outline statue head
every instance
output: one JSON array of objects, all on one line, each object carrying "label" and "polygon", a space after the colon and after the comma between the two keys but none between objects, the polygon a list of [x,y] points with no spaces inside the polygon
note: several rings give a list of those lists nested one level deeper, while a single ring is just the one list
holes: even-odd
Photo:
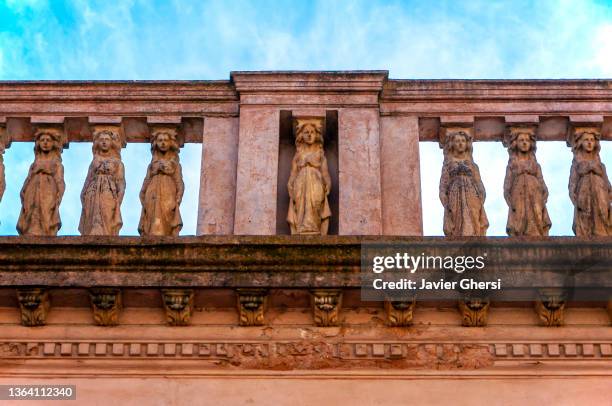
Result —
[{"label": "statue head", "polygon": [[472,145],[473,138],[470,130],[466,128],[449,128],[446,133],[446,138],[444,146],[444,155],[447,157],[457,154],[467,154],[471,159],[473,147]]},{"label": "statue head", "polygon": [[118,130],[114,128],[99,127],[94,130],[92,151],[95,155],[99,153],[115,155],[115,156],[120,157],[120,153],[122,145]]},{"label": "statue head", "polygon": [[61,155],[63,143],[63,134],[61,130],[54,128],[46,128],[38,128],[35,133],[35,142],[34,151],[36,156],[44,154],[52,154],[61,159]]},{"label": "statue head", "polygon": [[295,142],[297,147],[304,145],[309,145],[318,144],[322,146],[324,141],[322,129],[323,127],[323,118],[296,118],[294,122],[294,126]]},{"label": "statue head", "polygon": [[151,150],[154,155],[161,153],[165,155],[169,153],[169,155],[177,156],[180,149],[179,147],[177,130],[174,128],[158,127],[160,128],[154,128],[151,134]]},{"label": "statue head", "polygon": [[513,126],[508,129],[504,141],[504,145],[507,147],[510,154],[515,155],[519,153],[535,153],[536,149],[536,128],[533,126]]},{"label": "statue head", "polygon": [[601,135],[600,131],[595,128],[585,127],[577,127],[574,132],[574,140],[572,146],[572,151],[576,153],[577,152],[593,153],[598,154],[601,148],[600,143]]}]

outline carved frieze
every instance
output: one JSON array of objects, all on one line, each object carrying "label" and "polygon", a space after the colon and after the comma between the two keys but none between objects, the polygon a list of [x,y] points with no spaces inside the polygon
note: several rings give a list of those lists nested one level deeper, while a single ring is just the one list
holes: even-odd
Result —
[{"label": "carved frieze", "polygon": [[314,325],[323,327],[339,325],[339,315],[342,303],[342,291],[338,289],[320,289],[311,291],[311,296],[313,312]]},{"label": "carved frieze", "polygon": [[539,293],[539,300],[536,301],[535,306],[535,310],[543,326],[562,326],[564,323],[564,319],[565,305],[566,305],[564,293],[558,289],[542,289]]},{"label": "carved frieze", "polygon": [[412,325],[413,313],[415,307],[416,299],[415,297],[410,301],[398,301],[386,300],[384,304],[386,316],[386,325],[393,327],[402,327]]},{"label": "carved frieze", "polygon": [[490,306],[490,302],[488,298],[470,297],[465,297],[464,299],[459,301],[458,304],[459,311],[462,319],[462,325],[468,327],[481,327],[487,325],[488,311]]},{"label": "carved frieze", "polygon": [[267,305],[268,291],[264,289],[236,289],[237,299],[237,304],[239,319],[239,325],[244,326],[260,326],[265,324],[265,313]]},{"label": "carved frieze", "polygon": [[194,291],[191,289],[162,289],[162,299],[166,315],[167,324],[173,326],[182,326],[189,325],[192,311],[193,309]]},{"label": "carved frieze", "polygon": [[89,291],[92,308],[94,321],[97,325],[106,326],[113,326],[118,324],[118,318],[122,308],[122,299],[121,290],[116,288],[93,288]]},{"label": "carved frieze", "polygon": [[48,291],[43,288],[21,288],[17,290],[17,296],[21,313],[21,323],[25,326],[40,326],[45,325],[46,319],[50,306]]}]

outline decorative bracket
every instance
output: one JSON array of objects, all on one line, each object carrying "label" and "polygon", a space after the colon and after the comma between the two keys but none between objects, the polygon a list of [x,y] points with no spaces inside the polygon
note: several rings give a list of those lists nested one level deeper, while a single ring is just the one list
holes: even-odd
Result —
[{"label": "decorative bracket", "polygon": [[313,310],[313,317],[315,325],[323,327],[339,325],[339,314],[342,303],[342,291],[339,289],[319,289],[311,291],[312,304]]},{"label": "decorative bracket", "polygon": [[535,310],[543,325],[548,327],[553,326],[561,326],[564,324],[565,296],[563,291],[559,289],[541,289],[539,292],[539,300],[536,301],[535,306]]},{"label": "decorative bracket", "polygon": [[239,318],[239,326],[260,326],[265,324],[265,313],[267,305],[268,293],[267,289],[236,289],[237,297],[237,303]]},{"label": "decorative bracket", "polygon": [[166,318],[168,325],[175,326],[185,326],[190,324],[190,319],[193,308],[194,296],[194,291],[191,289],[162,289],[162,298],[164,307],[166,314]]},{"label": "decorative bracket", "polygon": [[463,300],[459,300],[458,305],[462,320],[462,325],[468,327],[482,327],[487,325],[488,312],[490,305],[490,299],[485,298],[466,296]]},{"label": "decorative bracket", "polygon": [[21,323],[25,326],[40,326],[45,325],[46,319],[50,306],[48,291],[43,288],[24,288],[16,290],[21,313]]},{"label": "decorative bracket", "polygon": [[416,297],[412,297],[412,301],[396,301],[386,300],[384,304],[386,315],[386,325],[393,327],[402,327],[412,325],[413,311],[415,307]]},{"label": "decorative bracket", "polygon": [[118,324],[118,317],[122,307],[122,299],[121,290],[116,288],[93,288],[89,290],[94,322],[98,325],[103,326],[113,326]]}]

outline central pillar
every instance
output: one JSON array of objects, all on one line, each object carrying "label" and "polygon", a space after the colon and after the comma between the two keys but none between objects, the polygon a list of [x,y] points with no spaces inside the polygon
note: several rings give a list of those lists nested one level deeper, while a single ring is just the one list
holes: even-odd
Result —
[{"label": "central pillar", "polygon": [[279,109],[266,107],[248,107],[241,108],[240,115],[237,176],[236,183],[236,197],[234,235],[274,235],[276,231],[276,215],[280,116]]},{"label": "central pillar", "polygon": [[339,163],[339,235],[382,235],[381,194],[380,169],[380,149],[379,110],[375,108],[344,108],[339,111],[338,127]]}]

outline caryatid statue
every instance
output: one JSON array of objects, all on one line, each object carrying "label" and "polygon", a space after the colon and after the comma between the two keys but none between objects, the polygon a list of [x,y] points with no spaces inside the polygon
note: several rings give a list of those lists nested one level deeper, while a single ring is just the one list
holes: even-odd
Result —
[{"label": "caryatid statue", "polygon": [[612,188],[604,165],[601,161],[599,153],[601,148],[600,143],[601,133],[599,129],[594,127],[578,127],[571,130],[569,140],[574,156],[572,163],[569,184],[569,194],[574,207],[574,213],[573,230],[576,236],[582,237],[601,236],[612,236]]},{"label": "caryatid statue", "polygon": [[294,123],[294,128],[296,151],[292,161],[290,177],[288,183],[288,190],[290,199],[287,220],[290,226],[292,235],[327,235],[330,217],[332,215],[328,201],[328,196],[331,190],[331,179],[323,147],[323,118],[295,118]]},{"label": "caryatid statue", "polygon": [[472,136],[470,128],[446,128],[446,138],[444,144],[444,159],[439,188],[439,196],[444,208],[444,222],[443,229],[446,236],[485,236],[489,223],[484,209],[485,191],[480,175],[478,167],[473,161],[472,152]]},{"label": "caryatid statue", "polygon": [[504,143],[508,150],[509,157],[504,184],[504,196],[509,208],[506,230],[509,236],[548,236],[551,223],[546,207],[548,195],[548,190],[543,178],[541,168],[536,159],[536,126],[511,126],[505,136]]},{"label": "caryatid statue", "polygon": [[34,149],[35,159],[30,168],[20,194],[22,207],[16,228],[20,235],[55,236],[61,227],[61,221],[59,211],[59,207],[65,190],[64,173],[61,156],[64,138],[63,131],[57,128],[38,128],[35,133],[35,145]]},{"label": "caryatid statue", "polygon": [[82,235],[118,235],[123,223],[120,209],[125,190],[125,172],[120,153],[122,145],[118,126],[95,126],[93,134],[93,159],[89,167],[88,173],[81,193],[82,211],[79,226],[79,230]]},{"label": "caryatid statue", "polygon": [[148,167],[146,176],[140,194],[140,198],[142,205],[142,210],[138,229],[140,234],[144,236],[177,236],[183,225],[179,209],[184,190],[184,185],[181,166],[179,162],[179,146],[176,129],[168,127],[157,127],[152,129],[151,142],[152,160]]}]

